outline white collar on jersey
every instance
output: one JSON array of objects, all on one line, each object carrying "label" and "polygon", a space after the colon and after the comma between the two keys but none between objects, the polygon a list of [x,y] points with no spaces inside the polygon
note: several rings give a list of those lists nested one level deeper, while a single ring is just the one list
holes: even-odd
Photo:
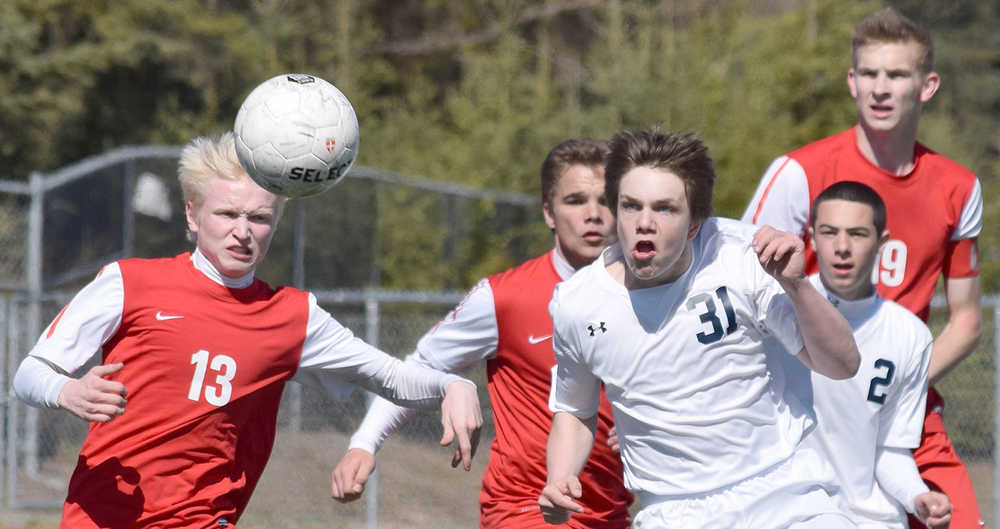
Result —
[{"label": "white collar on jersey", "polygon": [[557,273],[563,281],[571,277],[576,271],[560,254],[556,248],[551,251],[552,259],[552,263]]},{"label": "white collar on jersey", "polygon": [[238,278],[232,278],[222,275],[200,250],[196,248],[191,255],[191,259],[195,267],[216,283],[220,284],[228,288],[237,289],[247,288],[253,282],[254,274],[253,270],[247,274]]},{"label": "white collar on jersey", "polygon": [[878,294],[874,292],[869,296],[853,300],[846,300],[827,290],[823,284],[819,274],[815,274],[809,278],[819,292],[825,296],[838,310],[847,319],[856,319],[867,314],[875,304],[877,299],[879,299]]}]

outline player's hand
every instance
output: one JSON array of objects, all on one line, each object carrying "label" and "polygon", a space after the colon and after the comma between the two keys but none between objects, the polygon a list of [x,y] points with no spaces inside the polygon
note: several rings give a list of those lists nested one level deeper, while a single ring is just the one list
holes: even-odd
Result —
[{"label": "player's hand", "polygon": [[620,453],[620,449],[619,438],[617,435],[616,428],[612,427],[609,431],[608,436],[606,443],[611,449],[615,453]]},{"label": "player's hand", "polygon": [[791,233],[777,230],[769,226],[763,226],[755,234],[752,241],[753,247],[765,271],[780,281],[798,281],[805,277],[804,269],[805,263],[805,246],[801,238]]},{"label": "player's hand", "polygon": [[456,448],[451,464],[454,469],[460,462],[466,471],[471,470],[471,461],[477,449],[483,420],[477,391],[475,386],[466,381],[453,381],[446,387],[446,395],[442,403],[442,417],[443,435],[440,442],[441,446],[447,446],[456,442]]},{"label": "player's hand", "polygon": [[949,500],[945,494],[935,491],[931,491],[917,495],[914,501],[917,518],[930,529],[947,529],[951,519],[952,506]]},{"label": "player's hand", "polygon": [[122,363],[99,365],[92,368],[84,375],[78,379],[71,380],[64,385],[57,399],[59,407],[87,421],[96,422],[108,422],[125,412],[127,390],[121,382],[104,379],[110,375],[116,373],[124,367]]},{"label": "player's hand", "polygon": [[562,524],[567,522],[573,513],[584,513],[583,507],[574,501],[582,496],[582,487],[576,476],[570,476],[567,478],[548,483],[543,489],[538,501],[543,517],[548,524]]},{"label": "player's hand", "polygon": [[338,463],[332,472],[332,483],[331,494],[333,498],[343,503],[351,502],[360,498],[364,491],[366,483],[375,468],[376,464],[374,455],[365,450],[358,448],[349,450]]}]

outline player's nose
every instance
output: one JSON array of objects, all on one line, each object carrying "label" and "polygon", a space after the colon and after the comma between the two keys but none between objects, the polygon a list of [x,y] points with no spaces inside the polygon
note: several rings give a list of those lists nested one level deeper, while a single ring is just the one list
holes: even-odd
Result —
[{"label": "player's nose", "polygon": [[249,238],[250,234],[250,224],[248,219],[244,216],[241,216],[234,220],[233,230],[233,234],[239,239],[244,240]]}]

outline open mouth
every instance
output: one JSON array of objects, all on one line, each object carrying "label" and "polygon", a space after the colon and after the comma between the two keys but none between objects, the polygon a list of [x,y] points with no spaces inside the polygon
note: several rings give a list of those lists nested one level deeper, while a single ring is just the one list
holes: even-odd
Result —
[{"label": "open mouth", "polygon": [[252,256],[252,252],[249,248],[241,246],[231,246],[227,248],[228,252],[238,258],[247,258]]},{"label": "open mouth", "polygon": [[840,263],[838,264],[833,264],[832,267],[838,275],[846,275],[850,273],[854,268],[853,264],[847,263]]},{"label": "open mouth", "polygon": [[633,252],[634,258],[641,260],[650,259],[655,253],[655,245],[650,241],[643,240],[636,243]]},{"label": "open mouth", "polygon": [[892,114],[893,107],[886,105],[871,105],[870,107],[874,115],[878,117],[887,117]]},{"label": "open mouth", "polygon": [[588,231],[583,235],[583,239],[592,244],[598,244],[602,243],[605,239],[605,237],[602,233],[594,231]]}]

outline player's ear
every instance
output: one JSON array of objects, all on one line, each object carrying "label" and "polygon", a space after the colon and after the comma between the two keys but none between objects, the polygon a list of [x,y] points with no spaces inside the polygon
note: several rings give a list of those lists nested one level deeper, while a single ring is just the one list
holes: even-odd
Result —
[{"label": "player's ear", "polygon": [[687,240],[692,240],[698,233],[704,221],[705,220],[700,220],[696,222],[692,222],[688,229],[687,236]]},{"label": "player's ear", "polygon": [[555,221],[550,202],[547,201],[543,203],[543,216],[546,224],[550,229],[555,230]]},{"label": "player's ear", "polygon": [[878,243],[879,253],[881,253],[883,246],[887,243],[889,239],[890,233],[888,229],[884,229],[879,238]]},{"label": "player's ear", "polygon": [[807,230],[809,238],[809,242],[811,249],[815,252],[817,251],[816,247],[815,236],[815,231],[813,226],[809,226]]},{"label": "player's ear", "polygon": [[186,200],[185,203],[185,213],[188,227],[188,231],[195,235],[198,231],[198,226],[196,216],[197,209],[192,200]]},{"label": "player's ear", "polygon": [[921,103],[927,103],[934,95],[940,86],[940,77],[937,73],[932,71],[925,76],[921,86],[920,99]]},{"label": "player's ear", "polygon": [[853,98],[857,99],[857,89],[855,81],[855,71],[853,67],[848,70],[846,78],[850,94]]}]

